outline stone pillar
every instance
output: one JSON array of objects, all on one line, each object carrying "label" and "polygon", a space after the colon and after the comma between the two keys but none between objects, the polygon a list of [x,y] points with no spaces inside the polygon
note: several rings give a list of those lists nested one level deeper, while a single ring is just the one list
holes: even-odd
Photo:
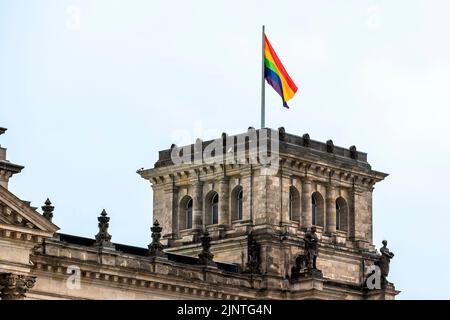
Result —
[{"label": "stone pillar", "polygon": [[12,175],[11,173],[5,170],[0,170],[0,186],[5,187],[3,188],[8,189],[8,183],[9,179]]},{"label": "stone pillar", "polygon": [[245,221],[250,221],[253,217],[253,175],[251,171],[250,173],[251,168],[250,170],[244,172],[241,177],[240,185],[242,186],[243,190],[243,211],[242,220]]},{"label": "stone pillar", "polygon": [[30,289],[34,286],[37,277],[31,276],[19,275],[11,273],[0,273],[0,285],[1,289],[0,292],[0,296],[1,300],[21,300],[25,298],[28,291]]},{"label": "stone pillar", "polygon": [[304,230],[309,230],[312,224],[312,213],[311,192],[311,181],[305,178],[302,182],[302,195],[301,200],[302,204],[301,221],[301,228]]},{"label": "stone pillar", "polygon": [[334,234],[336,231],[336,214],[335,193],[335,188],[330,183],[326,188],[326,232],[329,234]]},{"label": "stone pillar", "polygon": [[348,204],[349,215],[348,218],[348,236],[351,240],[355,240],[356,230],[355,231],[356,227],[355,225],[356,221],[356,213],[355,206],[356,208],[355,201],[356,195],[355,188],[352,188],[350,192],[350,198]]},{"label": "stone pillar", "polygon": [[[282,174],[281,177],[281,182],[280,186],[281,194],[280,194],[282,206],[281,213],[281,219],[284,224],[288,224],[290,223],[289,214],[289,209],[291,180],[289,175]],[[297,217],[297,222],[298,220],[298,215]]]},{"label": "stone pillar", "polygon": [[164,189],[166,199],[165,208],[166,217],[162,217],[164,218],[162,225],[163,228],[167,228],[164,233],[164,238],[177,238],[179,229],[178,214],[178,186],[177,188],[172,181],[171,184]]},{"label": "stone pillar", "polygon": [[198,181],[194,183],[193,200],[193,229],[198,231],[202,231],[203,227],[202,215],[203,203],[203,183],[202,181]]},{"label": "stone pillar", "polygon": [[220,181],[219,184],[219,205],[218,220],[218,224],[222,226],[229,225],[229,180],[227,177],[223,177]]}]

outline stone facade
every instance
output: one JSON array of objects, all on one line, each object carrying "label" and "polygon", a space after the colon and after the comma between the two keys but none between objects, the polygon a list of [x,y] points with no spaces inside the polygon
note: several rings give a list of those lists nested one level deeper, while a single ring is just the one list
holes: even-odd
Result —
[{"label": "stone facade", "polygon": [[[370,291],[365,285],[370,269],[377,263],[379,256],[372,242],[372,194],[374,185],[388,175],[372,170],[367,160],[367,155],[353,147],[347,149],[312,140],[306,135],[301,137],[285,133],[284,129],[274,130],[266,137],[262,131],[250,128],[248,132],[237,136],[224,135],[217,141],[196,141],[194,145],[161,150],[154,168],[137,171],[141,177],[150,181],[153,192],[153,218],[157,220],[152,228],[152,241],[147,249],[112,243],[108,228],[110,221],[105,210],[99,217],[99,233],[91,239],[58,233],[58,228],[52,222],[54,208],[48,198],[42,209],[42,214],[7,190],[9,177],[24,168],[6,161],[6,150],[0,147],[0,299],[302,299],[393,299],[398,292],[391,283]],[[298,257],[303,254],[305,232],[315,225],[319,242],[317,266],[321,273],[305,273],[294,279],[291,271]],[[274,146],[275,136],[277,146],[276,171],[265,164],[251,162],[252,157],[260,156],[251,147],[256,137],[258,149]],[[180,151],[187,160],[187,150],[193,151],[191,161],[174,163],[173,154]],[[205,162],[203,156],[214,142],[213,161]],[[225,161],[230,157],[235,160],[241,147],[247,152],[241,161]]]}]

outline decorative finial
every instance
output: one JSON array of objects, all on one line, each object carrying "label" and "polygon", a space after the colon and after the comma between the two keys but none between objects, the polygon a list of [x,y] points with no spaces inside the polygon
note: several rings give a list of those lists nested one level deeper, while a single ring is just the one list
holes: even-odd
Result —
[{"label": "decorative finial", "polygon": [[214,255],[212,254],[210,250],[211,244],[211,238],[209,235],[208,231],[205,229],[201,237],[200,237],[202,248],[202,252],[198,255],[199,257],[198,263],[202,265],[216,267],[216,264],[213,260]]},{"label": "decorative finial", "polygon": [[98,216],[99,225],[98,223],[99,230],[98,234],[95,237],[96,241],[95,241],[94,245],[98,246],[107,247],[114,247],[114,245],[110,242],[112,236],[108,233],[108,232],[110,217],[107,217],[107,213],[105,209],[104,208],[99,217]]},{"label": "decorative finial", "polygon": [[148,255],[151,256],[166,257],[166,255],[163,251],[164,247],[163,246],[160,242],[162,228],[159,223],[158,220],[155,220],[153,226],[151,229],[152,235],[151,233],[152,241],[150,245],[148,245],[149,250]]},{"label": "decorative finial", "polygon": [[284,141],[286,136],[286,132],[284,127],[279,127],[278,129],[279,133],[279,137],[281,141]]},{"label": "decorative finial", "polygon": [[350,147],[350,156],[351,158],[356,160],[358,159],[358,155],[356,145],[355,147],[354,145]]},{"label": "decorative finial", "polygon": [[41,207],[43,211],[43,215],[48,221],[52,222],[54,206],[50,205],[52,204],[48,197],[44,203],[45,205]]},{"label": "decorative finial", "polygon": [[303,140],[303,146],[306,147],[310,147],[310,135],[307,133],[306,133],[302,136]]},{"label": "decorative finial", "polygon": [[334,145],[332,140],[331,139],[327,141],[326,144],[327,152],[329,153],[333,153],[334,151]]}]

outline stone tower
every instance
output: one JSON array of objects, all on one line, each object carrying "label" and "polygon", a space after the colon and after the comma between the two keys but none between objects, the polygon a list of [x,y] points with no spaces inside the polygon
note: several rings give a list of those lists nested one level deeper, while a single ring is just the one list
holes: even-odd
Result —
[{"label": "stone tower", "polygon": [[[355,146],[344,148],[335,146],[331,140],[325,143],[311,140],[308,134],[298,136],[286,133],[283,127],[277,130],[249,128],[246,133],[233,136],[223,134],[219,139],[208,141],[197,140],[194,144],[181,147],[172,145],[170,149],[160,151],[158,160],[153,168],[137,171],[142,177],[150,181],[153,189],[153,218],[159,221],[163,229],[162,241],[166,247],[166,252],[195,256],[202,250],[199,240],[202,230],[207,230],[212,238],[211,247],[215,261],[237,264],[243,272],[258,273],[265,278],[267,288],[282,289],[292,276],[291,271],[299,254],[303,254],[305,232],[315,225],[320,243],[318,251],[317,268],[322,271],[323,278],[336,284],[328,293],[328,297],[353,291],[363,292],[369,268],[374,265],[379,257],[373,244],[372,215],[372,195],[375,183],[384,179],[387,174],[373,170],[367,160],[367,154],[357,150]],[[391,286],[383,298],[393,298],[398,292]],[[323,279],[316,279],[314,286],[325,286]]]}]

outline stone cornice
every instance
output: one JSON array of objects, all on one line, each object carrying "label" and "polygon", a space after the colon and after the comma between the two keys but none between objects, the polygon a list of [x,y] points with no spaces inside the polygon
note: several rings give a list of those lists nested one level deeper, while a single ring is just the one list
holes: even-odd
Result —
[{"label": "stone cornice", "polygon": [[[335,184],[350,187],[357,185],[367,189],[372,189],[375,183],[382,181],[388,174],[365,168],[345,166],[340,166],[334,163],[322,162],[315,162],[312,160],[306,160],[289,156],[282,155],[283,170],[282,172],[283,176],[293,176],[302,179],[306,177],[311,180],[325,183],[330,181]],[[222,165],[192,164],[186,165],[176,165],[172,166],[155,168],[141,171],[139,173],[142,178],[149,180],[155,186],[168,184],[171,180],[172,175],[175,184],[190,184],[199,178],[203,180],[217,180],[224,176],[224,169]],[[226,176],[230,177],[238,175],[244,176],[249,170],[251,165],[239,165],[227,165]],[[261,165],[253,165],[253,170],[257,170]],[[199,176],[194,173],[198,172]]]},{"label": "stone cornice", "polygon": [[[132,267],[118,266],[113,266],[105,264],[100,265],[94,261],[81,260],[67,257],[58,257],[47,255],[38,254],[31,257],[35,266],[32,274],[46,273],[57,274],[68,277],[67,268],[76,264],[81,270],[82,280],[96,281],[104,285],[118,285],[122,290],[124,285],[133,287],[137,289],[163,290],[166,291],[213,299],[243,299],[252,298],[252,294],[245,291],[253,291],[249,280],[244,277],[238,276],[232,279],[228,272],[220,276],[221,272],[214,268],[199,266],[189,267],[185,265],[177,266],[172,262],[162,259],[145,259],[141,268],[136,269]],[[238,283],[247,285],[241,287]],[[242,292],[240,289],[245,288]]]},{"label": "stone cornice", "polygon": [[[18,198],[13,194],[6,189],[0,185],[0,198],[3,203],[36,227],[42,231],[46,232],[48,236],[53,235],[59,228],[48,220],[25,204]],[[31,233],[32,229],[29,229]]]}]

